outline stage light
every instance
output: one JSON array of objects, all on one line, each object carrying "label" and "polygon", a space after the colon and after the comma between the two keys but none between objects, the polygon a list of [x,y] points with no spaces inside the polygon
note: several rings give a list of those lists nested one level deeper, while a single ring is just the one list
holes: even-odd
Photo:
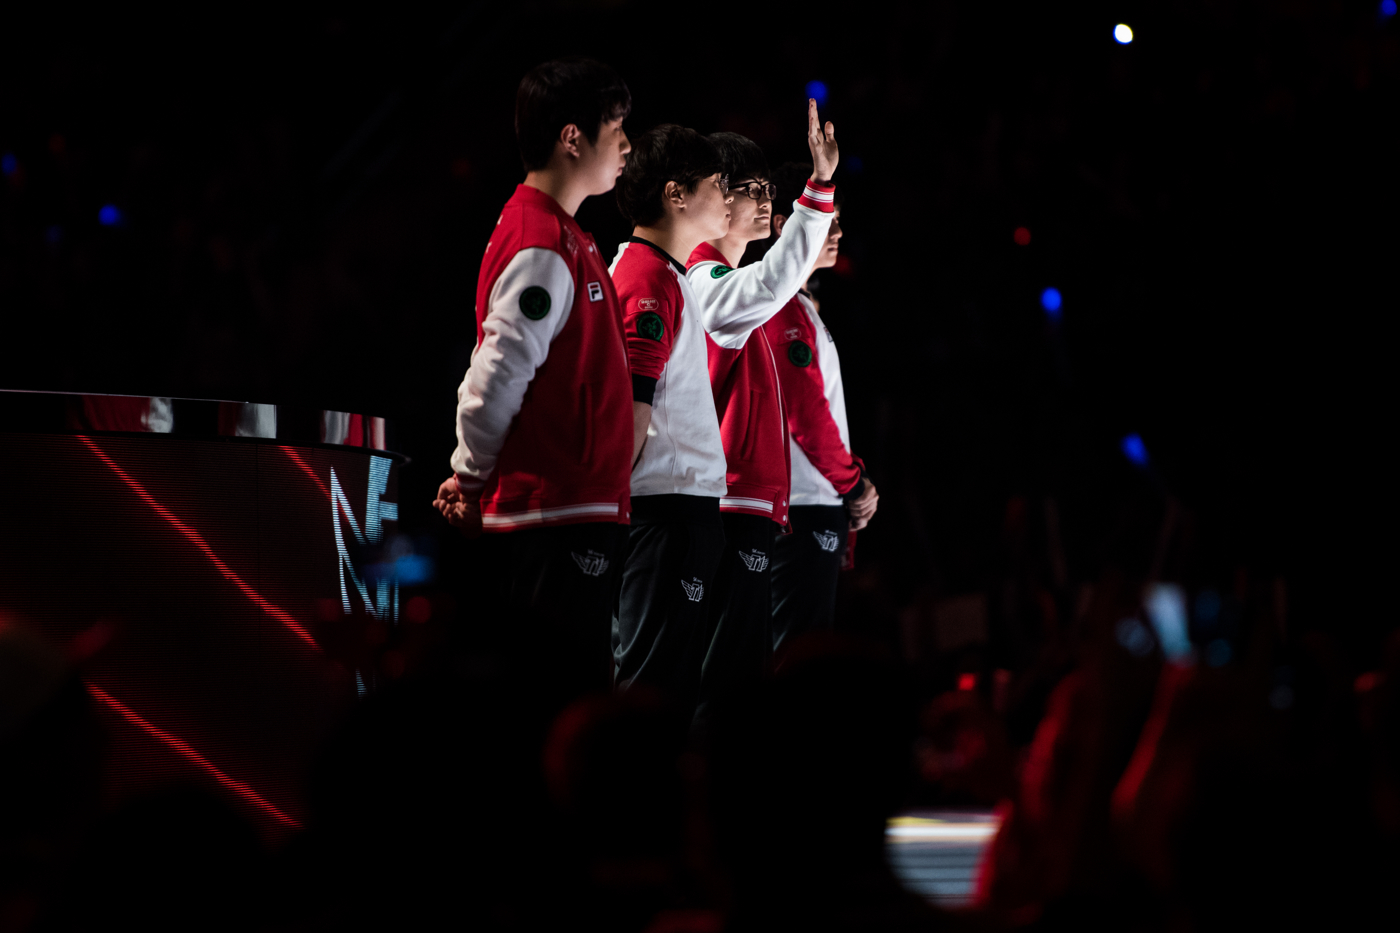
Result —
[{"label": "stage light", "polygon": [[1134,37],[1132,29],[1125,24],[1120,23],[1114,27],[1114,38],[1118,43],[1126,45],[1131,43]]},{"label": "stage light", "polygon": [[1379,7],[1379,16],[1384,19],[1394,16],[1397,12],[1397,4],[1396,0],[1381,0]]},{"label": "stage light", "polygon": [[1029,245],[1031,241],[1031,231],[1025,227],[1017,227],[1013,234],[1013,239],[1016,245],[1023,246]]},{"label": "stage light", "polygon": [[115,226],[121,223],[122,219],[122,212],[114,205],[109,204],[103,206],[99,211],[98,217],[99,223],[105,226]]},{"label": "stage light", "polygon": [[846,158],[844,164],[848,172],[852,174],[860,174],[863,169],[863,160],[858,156],[851,156]]},{"label": "stage light", "polygon": [[1138,434],[1129,434],[1121,440],[1121,449],[1125,457],[1131,462],[1138,466],[1147,466],[1149,458],[1148,452],[1143,441]]},{"label": "stage light", "polygon": [[14,174],[18,167],[18,162],[16,156],[11,153],[5,153],[0,159],[0,167],[5,175],[9,176]]},{"label": "stage light", "polygon": [[1053,318],[1058,318],[1062,305],[1062,295],[1058,289],[1051,287],[1044,290],[1040,297],[1041,304],[1044,310]]},{"label": "stage light", "polygon": [[806,88],[806,93],[807,97],[814,99],[819,106],[824,106],[827,100],[828,94],[828,89],[824,82],[818,80],[814,80],[807,83]]}]

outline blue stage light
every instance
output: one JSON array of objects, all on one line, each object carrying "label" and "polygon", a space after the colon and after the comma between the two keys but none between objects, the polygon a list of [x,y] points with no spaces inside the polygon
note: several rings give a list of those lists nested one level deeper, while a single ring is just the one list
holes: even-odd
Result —
[{"label": "blue stage light", "polygon": [[1045,289],[1042,293],[1040,298],[1042,306],[1053,318],[1058,318],[1062,305],[1062,295],[1058,289],[1052,287]]},{"label": "blue stage light", "polygon": [[849,156],[844,160],[844,164],[847,170],[852,174],[860,174],[863,169],[863,160],[858,156]]},{"label": "blue stage light", "polygon": [[806,93],[807,97],[814,99],[819,106],[825,105],[828,95],[828,89],[824,82],[818,80],[814,80],[807,83],[806,88]]},{"label": "blue stage light", "polygon": [[11,153],[5,153],[0,159],[0,169],[2,169],[4,174],[8,176],[13,174],[18,169],[18,162],[16,156]]},{"label": "blue stage light", "polygon": [[1396,0],[1381,0],[1379,7],[1379,14],[1381,18],[1388,18],[1397,14],[1397,4]]},{"label": "blue stage light", "polygon": [[1149,459],[1148,452],[1144,443],[1140,436],[1136,434],[1129,434],[1121,440],[1121,450],[1128,460],[1138,466],[1146,466]]},{"label": "blue stage light", "polygon": [[1129,44],[1134,40],[1133,31],[1128,25],[1119,23],[1114,29],[1114,37],[1117,42],[1124,45]]},{"label": "blue stage light", "polygon": [[114,205],[107,204],[103,206],[99,211],[98,217],[99,223],[105,226],[115,226],[121,223],[122,219],[122,212]]}]

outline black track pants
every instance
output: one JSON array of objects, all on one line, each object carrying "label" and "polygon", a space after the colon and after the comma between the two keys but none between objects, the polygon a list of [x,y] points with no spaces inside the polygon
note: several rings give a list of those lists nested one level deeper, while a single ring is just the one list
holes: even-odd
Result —
[{"label": "black track pants", "polygon": [[584,523],[519,530],[495,535],[501,545],[496,555],[502,596],[503,645],[509,663],[522,665],[528,676],[539,678],[529,689],[540,691],[539,699],[557,708],[586,693],[609,690],[611,678],[610,635],[618,547],[625,527],[615,523]]},{"label": "black track pants", "polygon": [[715,700],[735,688],[760,677],[767,668],[771,657],[771,620],[770,561],[775,525],[769,518],[737,513],[722,513],[726,541],[715,580],[715,599],[710,608],[711,634],[702,669],[701,701],[697,716],[704,718]]},{"label": "black track pants", "polygon": [[683,495],[633,496],[631,522],[623,551],[620,592],[613,627],[612,649],[616,665],[615,682],[618,690],[641,684],[665,693],[687,708],[696,704],[708,630],[707,611],[714,599],[713,580],[725,544],[717,498]]},{"label": "black track pants", "polygon": [[771,564],[773,650],[777,652],[782,646],[811,631],[830,631],[833,627],[837,579],[848,538],[848,514],[844,506],[795,506],[790,508],[789,519],[792,534],[775,536]]}]

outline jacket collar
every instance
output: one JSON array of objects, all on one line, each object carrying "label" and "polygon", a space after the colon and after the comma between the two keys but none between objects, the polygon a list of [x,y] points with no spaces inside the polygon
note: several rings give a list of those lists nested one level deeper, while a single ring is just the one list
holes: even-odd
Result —
[{"label": "jacket collar", "polygon": [[652,249],[661,257],[672,265],[682,277],[685,275],[686,269],[681,263],[656,244],[644,238],[633,235],[628,237],[625,242],[641,244]]},{"label": "jacket collar", "polygon": [[729,267],[729,262],[719,250],[707,242],[702,242],[692,253],[687,262],[687,268],[692,267],[698,263],[706,261],[715,261]]},{"label": "jacket collar", "polygon": [[511,200],[526,203],[553,213],[576,230],[579,229],[574,218],[565,212],[559,204],[553,197],[538,189],[521,183],[517,187]]}]

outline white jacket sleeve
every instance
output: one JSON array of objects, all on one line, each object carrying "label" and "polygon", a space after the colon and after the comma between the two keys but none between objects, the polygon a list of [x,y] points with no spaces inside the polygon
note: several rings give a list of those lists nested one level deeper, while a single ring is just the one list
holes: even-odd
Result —
[{"label": "white jacket sleeve", "polygon": [[551,249],[527,248],[517,253],[499,276],[491,292],[481,340],[473,351],[470,364],[458,391],[457,420],[458,445],[450,461],[461,493],[478,494],[496,467],[498,457],[536,371],[545,362],[551,344],[566,325],[574,297],[574,280],[562,257]]},{"label": "white jacket sleeve", "polygon": [[797,293],[813,270],[828,235],[832,215],[794,202],[793,210],[775,243],[761,261],[716,276],[715,271],[726,267],[714,261],[699,262],[688,270],[687,277],[698,299],[703,327],[718,346],[730,349],[741,348],[753,330],[763,325]]}]

